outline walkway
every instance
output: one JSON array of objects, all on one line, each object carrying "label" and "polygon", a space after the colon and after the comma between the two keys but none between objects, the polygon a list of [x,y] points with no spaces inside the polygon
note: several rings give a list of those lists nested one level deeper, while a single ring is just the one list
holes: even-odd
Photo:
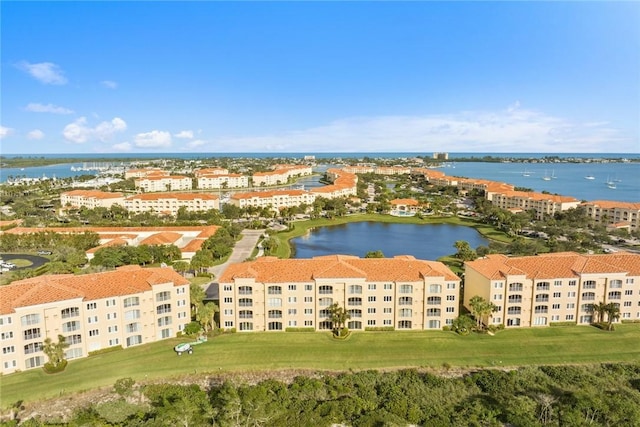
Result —
[{"label": "walkway", "polygon": [[245,229],[241,232],[243,238],[236,243],[232,253],[225,263],[210,268],[207,270],[215,275],[212,283],[203,286],[208,297],[214,296],[213,288],[216,288],[215,294],[217,294],[217,280],[218,280],[230,264],[243,262],[245,260],[250,257],[253,251],[264,232],[264,230],[253,230]]}]

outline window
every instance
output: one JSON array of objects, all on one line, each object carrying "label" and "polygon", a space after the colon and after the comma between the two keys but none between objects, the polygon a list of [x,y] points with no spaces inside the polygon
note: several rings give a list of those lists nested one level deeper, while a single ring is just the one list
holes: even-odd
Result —
[{"label": "window", "polygon": [[362,292],[362,286],[358,285],[349,285],[348,289],[348,293],[351,294],[361,294]]},{"label": "window", "polygon": [[267,293],[270,295],[278,295],[282,294],[282,287],[280,286],[269,286],[267,290]]},{"label": "window", "polygon": [[534,311],[537,314],[543,314],[548,312],[548,306],[546,305],[537,305],[539,306],[535,306]]},{"label": "window", "polygon": [[429,293],[440,293],[442,289],[442,286],[437,284],[431,284],[433,285],[429,285]]},{"label": "window", "polygon": [[119,345],[119,338],[113,338],[115,339],[110,339],[108,342],[108,346],[114,346]]},{"label": "window", "polygon": [[509,307],[507,310],[507,314],[510,315],[520,315],[521,313],[521,307]]},{"label": "window", "polygon": [[31,354],[37,352],[42,351],[43,347],[43,343],[41,342],[34,342],[36,343],[31,343],[24,346],[24,354]]},{"label": "window", "polygon": [[94,329],[89,331],[89,335],[90,337],[94,337],[99,335],[99,331],[98,329]]},{"label": "window", "polygon": [[361,318],[362,316],[362,310],[360,309],[351,309],[347,311],[349,312],[348,313],[351,317],[352,318]]},{"label": "window", "polygon": [[535,302],[548,302],[549,300],[549,295],[547,294],[540,294],[535,296]]},{"label": "window", "polygon": [[97,309],[97,303],[95,302],[91,302],[93,303],[88,303],[86,306],[88,311],[89,310],[93,310]]},{"label": "window", "polygon": [[392,308],[388,307],[384,307],[386,308],[383,308],[383,313],[387,314],[392,313]]},{"label": "window", "polygon": [[242,331],[249,331],[253,330],[253,323],[251,322],[240,322],[239,325],[239,330]]},{"label": "window", "polygon": [[513,318],[511,319],[507,319],[507,326],[520,326],[521,321],[520,318]]},{"label": "window", "polygon": [[376,324],[376,320],[374,319],[371,319],[367,320],[367,325],[370,326],[375,326]]},{"label": "window", "polygon": [[125,311],[125,319],[127,320],[131,320],[140,318],[140,310],[134,309],[135,310],[131,310]]},{"label": "window", "polygon": [[393,287],[393,285],[391,284],[384,284],[383,287],[384,290],[391,290]]},{"label": "window", "polygon": [[309,297],[311,296],[308,297],[304,297],[304,302],[307,303],[312,303],[313,301],[313,297]]},{"label": "window", "polygon": [[522,292],[523,288],[523,284],[521,283],[510,283],[509,286],[509,292]]},{"label": "window", "polygon": [[569,282],[569,286],[576,286],[577,282],[576,280],[570,280]]},{"label": "window", "polygon": [[368,290],[376,290],[376,284],[368,284]]},{"label": "window", "polygon": [[428,310],[427,308],[426,316],[429,317],[439,317],[441,314],[441,310],[438,308],[429,308]]},{"label": "window", "polygon": [[495,294],[493,297],[494,300],[502,300],[503,296],[502,294]]},{"label": "window", "polygon": [[42,356],[36,356],[25,360],[25,365],[27,370],[28,369],[38,367],[43,365],[44,363],[44,357]]},{"label": "window", "polygon": [[233,309],[225,309],[224,311],[224,315],[227,316],[233,315]]},{"label": "window", "polygon": [[362,304],[362,298],[358,297],[352,297],[348,298],[347,304],[353,306],[361,306]]},{"label": "window", "polygon": [[407,320],[402,320],[398,322],[398,329],[411,329],[412,323],[411,321]]},{"label": "window", "polygon": [[267,305],[270,307],[281,307],[282,305],[282,299],[280,298],[269,298],[267,301]]},{"label": "window", "polygon": [[87,322],[90,324],[99,322],[98,321],[98,316],[90,316],[87,318]]},{"label": "window", "polygon": [[567,309],[575,309],[575,303],[568,303],[566,306]]},{"label": "window", "polygon": [[555,280],[554,282],[554,286],[557,287],[563,286],[562,285],[562,281],[560,280]]},{"label": "window", "polygon": [[399,317],[412,317],[413,314],[411,309],[404,308],[399,310]]},{"label": "window", "polygon": [[80,315],[78,307],[71,307],[73,308],[68,308],[61,310],[61,318],[66,319],[64,318],[76,317]]},{"label": "window", "polygon": [[137,297],[129,297],[124,299],[123,304],[125,308],[139,305],[139,297],[135,296]]},{"label": "window", "polygon": [[376,302],[376,296],[368,296],[368,302]]},{"label": "window", "polygon": [[401,305],[412,305],[413,303],[413,297],[403,296],[398,299],[398,304]]},{"label": "window", "polygon": [[569,314],[565,316],[565,320],[570,321],[574,320],[574,316],[573,314]]},{"label": "window", "polygon": [[166,328],[161,330],[161,334],[160,335],[162,339],[168,338],[171,337],[171,330],[170,328]]},{"label": "window", "polygon": [[592,280],[587,280],[589,281],[585,281],[583,285],[583,289],[596,289],[596,282]]},{"label": "window", "polygon": [[573,298],[577,297],[576,296],[576,291],[570,291],[572,292],[568,292],[568,297]]},{"label": "window", "polygon": [[[250,298],[240,298],[238,302],[238,305],[241,307],[252,307],[253,303],[253,300]],[[226,298],[224,299],[226,300]],[[224,301],[226,302],[228,301]]]},{"label": "window", "polygon": [[140,344],[142,343],[142,339],[141,335],[132,335],[134,336],[127,337],[126,342],[127,347],[135,345]]},{"label": "window", "polygon": [[441,297],[437,296],[439,297],[427,297],[427,305],[440,305],[441,303]]},{"label": "window", "polygon": [[158,325],[159,327],[171,325],[172,321],[172,320],[171,316],[166,316],[158,319]]},{"label": "window", "polygon": [[632,306],[632,302],[630,301],[625,301],[624,303],[624,307],[630,307]]},{"label": "window", "polygon": [[157,315],[159,315],[172,312],[171,311],[171,304],[161,304],[156,307],[156,311]]},{"label": "window", "polygon": [[41,336],[40,328],[35,328],[31,329],[28,329],[23,332],[24,340],[28,340],[40,338]]},{"label": "window", "polygon": [[312,315],[313,313],[313,309],[304,309],[304,314],[307,315]]},{"label": "window", "polygon": [[289,286],[288,284],[288,290],[291,291],[295,291],[297,290],[297,286],[295,285],[290,284]]},{"label": "window", "polygon": [[4,325],[5,323],[7,324],[11,324],[12,322],[12,320],[10,316],[0,316],[0,325]]},{"label": "window", "polygon": [[140,324],[138,323],[130,323],[126,325],[125,328],[126,333],[134,333],[139,331],[140,329]]},{"label": "window", "polygon": [[447,283],[447,289],[456,289],[456,283]]},{"label": "window", "polygon": [[2,340],[12,339],[14,335],[12,330],[8,332],[4,332],[0,335]]},{"label": "window", "polygon": [[587,301],[594,301],[595,299],[595,293],[593,292],[583,292],[582,295],[582,300]]},{"label": "window", "polygon": [[501,282],[495,282],[494,285],[494,289],[502,289],[503,287],[503,283]]},{"label": "window", "polygon": [[536,291],[550,290],[550,286],[549,282],[540,282],[536,284]]},{"label": "window", "polygon": [[447,295],[446,300],[449,301],[455,301],[455,295]]},{"label": "window", "polygon": [[297,309],[288,309],[288,315],[297,315]]},{"label": "window", "polygon": [[446,307],[446,311],[447,313],[451,313],[455,312],[455,307]]},{"label": "window", "polygon": [[561,298],[561,292],[554,292],[553,295],[554,298]]},{"label": "window", "polygon": [[333,287],[328,285],[323,285],[319,287],[318,293],[321,294],[332,294],[333,292]]},{"label": "window", "polygon": [[441,324],[439,320],[429,320],[427,323],[427,327],[430,329],[440,329],[440,324]]},{"label": "window", "polygon": [[117,317],[117,313],[113,312],[115,313],[108,313],[107,316],[107,320],[116,319]]},{"label": "window", "polygon": [[157,294],[156,295],[156,302],[160,302],[169,300],[171,299],[171,295],[169,291],[164,291]]},{"label": "window", "polygon": [[520,295],[509,295],[508,298],[508,303],[511,304],[518,304],[522,303],[522,296]]},{"label": "window", "polygon": [[560,309],[560,304],[553,304],[552,306],[552,310],[553,309],[555,310]]},{"label": "window", "polygon": [[534,322],[533,324],[537,326],[544,325],[548,324],[547,323],[547,318],[545,317],[536,317],[534,318]]},{"label": "window", "polygon": [[280,310],[269,310],[268,313],[268,318],[272,319],[277,318],[282,318],[282,311]]},{"label": "window", "polygon": [[108,307],[117,305],[116,304],[116,300],[114,299],[109,299],[106,302],[106,306]]},{"label": "window", "polygon": [[176,293],[179,295],[181,294],[185,294],[186,292],[186,286],[184,287],[180,287],[176,289]]},{"label": "window", "polygon": [[495,324],[500,324],[502,321],[503,320],[499,317],[494,317],[496,318],[492,318],[492,323]]},{"label": "window", "polygon": [[633,290],[625,290],[625,294],[626,296],[630,296],[633,295]]},{"label": "window", "polygon": [[411,285],[401,285],[399,289],[399,293],[404,294],[408,294],[413,293],[413,286]]},{"label": "window", "polygon": [[11,360],[13,361],[5,361],[4,364],[4,368],[7,369],[14,368],[18,365],[17,364],[16,360]]},{"label": "window", "polygon": [[24,326],[28,326],[38,324],[40,321],[40,315],[38,314],[30,314],[21,317],[21,325]]},{"label": "window", "polygon": [[390,325],[392,324],[392,320],[390,319],[384,319],[383,322],[384,325]]},{"label": "window", "polygon": [[551,317],[551,321],[559,321],[560,319],[560,315],[552,315]]},{"label": "window", "polygon": [[272,331],[273,330],[281,330],[283,329],[283,325],[282,322],[269,322],[268,325],[268,330]]},{"label": "window", "polygon": [[384,302],[391,302],[392,300],[392,296],[384,296],[383,299]]},{"label": "window", "polygon": [[376,312],[376,308],[370,307],[367,310],[368,314],[375,314]]},{"label": "window", "polygon": [[10,354],[15,352],[15,346],[12,345],[12,346],[3,347],[3,354]]},{"label": "window", "polygon": [[634,282],[634,278],[626,278],[626,284],[633,284]]},{"label": "window", "polygon": [[182,299],[183,300],[178,300],[177,302],[177,306],[179,307],[186,306],[186,300]]},{"label": "window", "polygon": [[240,286],[238,289],[238,294],[241,295],[251,295],[252,293],[252,287],[250,286]]},{"label": "window", "polygon": [[228,291],[226,292],[232,291],[232,285],[223,285],[223,291]]},{"label": "window", "polygon": [[114,326],[109,326],[108,329],[108,333],[115,333],[119,330],[118,329],[117,325],[112,325]]},{"label": "window", "polygon": [[70,335],[66,337],[66,343],[70,345],[80,344],[82,341],[82,337],[80,334],[76,334],[74,335]]},{"label": "window", "polygon": [[312,291],[313,289],[313,285],[307,284],[305,286],[305,291]]}]

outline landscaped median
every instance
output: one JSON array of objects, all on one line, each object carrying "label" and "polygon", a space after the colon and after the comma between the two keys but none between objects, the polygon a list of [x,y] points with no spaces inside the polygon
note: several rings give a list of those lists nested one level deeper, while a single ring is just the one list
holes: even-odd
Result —
[{"label": "landscaped median", "polygon": [[302,221],[292,222],[293,229],[291,230],[274,234],[274,237],[278,239],[279,243],[275,256],[282,258],[290,258],[291,254],[291,248],[289,244],[289,240],[304,235],[311,229],[326,226],[331,226],[355,222],[363,222],[367,221],[384,223],[413,224],[422,224],[426,225],[445,224],[465,226],[474,228],[481,234],[488,239],[506,243],[510,243],[513,239],[505,233],[497,230],[490,226],[473,219],[456,217],[454,216],[421,218],[417,217],[395,217],[390,215],[372,214],[354,214],[330,219],[324,218]]},{"label": "landscaped median", "polygon": [[173,346],[190,339],[172,339],[71,361],[64,372],[49,376],[39,369],[3,376],[0,407],[5,408],[21,400],[35,401],[99,387],[112,386],[120,378],[130,377],[139,383],[177,377],[225,374],[229,372],[275,371],[293,369],[338,371],[410,367],[439,369],[445,366],[470,368],[477,367],[618,362],[633,362],[640,360],[640,324],[617,324],[615,333],[588,326],[573,326],[503,330],[494,336],[473,334],[461,336],[452,332],[433,331],[381,332],[353,332],[347,341],[334,340],[329,332],[286,333],[238,333],[221,335],[195,348],[193,354],[177,357]]}]

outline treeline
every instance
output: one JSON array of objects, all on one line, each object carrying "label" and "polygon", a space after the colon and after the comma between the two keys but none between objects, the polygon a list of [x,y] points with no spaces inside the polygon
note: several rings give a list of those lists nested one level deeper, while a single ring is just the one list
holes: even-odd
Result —
[{"label": "treeline", "polygon": [[[528,367],[510,371],[498,370],[481,370],[461,376],[446,377],[410,370],[386,373],[367,371],[315,378],[298,377],[288,384],[269,379],[254,385],[235,385],[229,382],[213,386],[207,392],[196,385],[163,384],[138,386],[130,379],[119,380],[115,387],[117,399],[93,404],[78,411],[67,425],[107,426],[112,425],[140,426],[207,425],[230,426],[328,426],[335,424],[354,426],[505,426],[640,426],[640,364],[606,364],[595,366],[556,366]],[[22,426],[50,425],[41,420],[28,420]]]}]

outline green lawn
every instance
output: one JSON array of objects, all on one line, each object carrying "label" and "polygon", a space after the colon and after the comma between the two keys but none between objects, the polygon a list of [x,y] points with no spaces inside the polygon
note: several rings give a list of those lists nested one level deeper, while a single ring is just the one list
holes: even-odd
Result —
[{"label": "green lawn", "polygon": [[69,362],[66,372],[48,376],[38,369],[0,377],[1,389],[0,407],[4,408],[19,400],[36,400],[113,384],[118,378],[131,377],[138,381],[210,372],[215,374],[232,371],[256,371],[290,369],[336,370],[415,367],[442,367],[444,363],[461,367],[506,366],[576,363],[628,362],[640,360],[640,324],[616,325],[616,332],[608,332],[587,326],[551,327],[500,331],[496,336],[474,335],[463,337],[451,332],[355,332],[345,341],[332,340],[329,333],[268,333],[224,334],[195,347],[194,354],[177,356],[171,347],[187,339],[173,339]]}]

